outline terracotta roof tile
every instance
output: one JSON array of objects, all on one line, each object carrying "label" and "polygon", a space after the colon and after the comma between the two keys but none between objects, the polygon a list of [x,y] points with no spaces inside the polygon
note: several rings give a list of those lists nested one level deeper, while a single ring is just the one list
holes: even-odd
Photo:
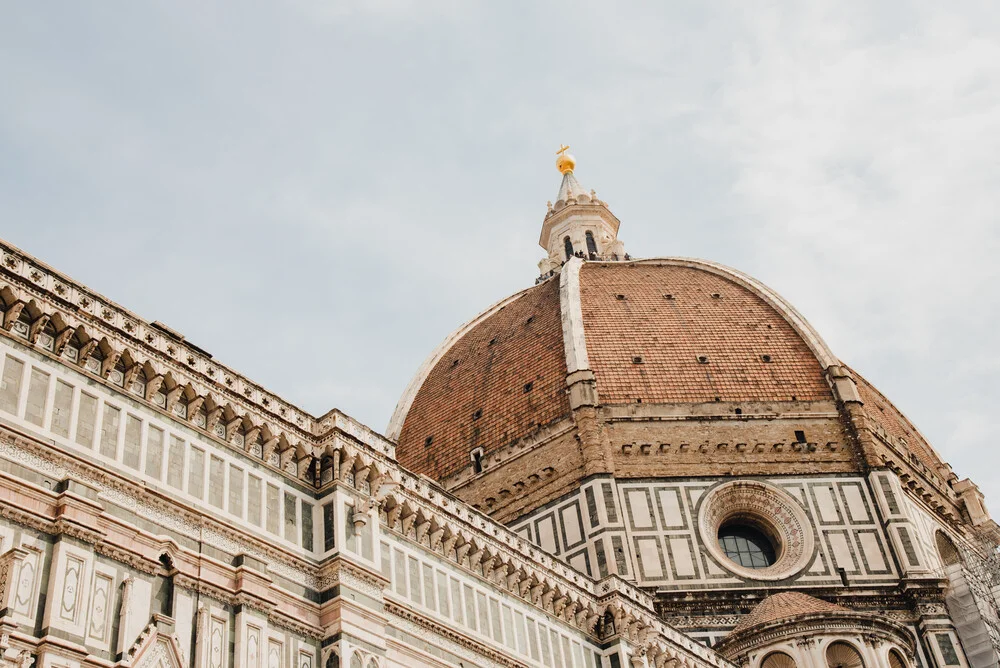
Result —
[{"label": "terracotta roof tile", "polygon": [[485,454],[536,431],[539,424],[546,425],[568,416],[570,412],[565,383],[567,373],[563,343],[558,278],[539,285],[475,325],[457,341],[428,374],[416,395],[403,424],[396,453],[400,463],[411,470],[440,479],[468,466],[471,449],[483,447]]},{"label": "terracotta roof tile", "polygon": [[818,599],[800,592],[789,591],[780,593],[767,597],[753,609],[750,613],[743,617],[730,634],[731,635],[753,627],[791,618],[799,615],[819,613],[842,612],[852,612],[841,606]]},{"label": "terracotta roof tile", "polygon": [[819,363],[807,345],[781,315],[755,294],[726,278],[697,268],[663,265],[619,263],[586,263],[581,271],[581,299],[590,366],[596,375],[601,403],[631,403],[638,399],[648,403],[791,400],[808,401],[833,399]]}]

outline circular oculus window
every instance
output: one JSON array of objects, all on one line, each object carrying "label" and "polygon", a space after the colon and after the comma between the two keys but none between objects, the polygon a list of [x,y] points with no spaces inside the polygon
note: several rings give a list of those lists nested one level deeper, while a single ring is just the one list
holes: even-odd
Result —
[{"label": "circular oculus window", "polygon": [[807,516],[797,501],[790,495],[776,486],[758,481],[733,481],[719,486],[710,491],[702,503],[699,513],[699,527],[704,545],[717,562],[735,574],[750,579],[775,581],[794,576],[806,567],[812,558],[814,545],[813,533]]}]

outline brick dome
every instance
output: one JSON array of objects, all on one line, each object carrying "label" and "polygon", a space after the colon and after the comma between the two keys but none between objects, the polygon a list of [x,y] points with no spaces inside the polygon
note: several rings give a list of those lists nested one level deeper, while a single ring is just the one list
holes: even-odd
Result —
[{"label": "brick dome", "polygon": [[713,263],[682,259],[600,262],[572,260],[557,275],[494,306],[454,333],[427,360],[401,399],[387,433],[398,441],[397,456],[402,465],[440,480],[469,465],[471,451],[481,447],[485,457],[568,417],[571,411],[566,378],[583,369],[594,374],[598,405],[655,404],[705,404],[721,402],[802,402],[834,400],[823,370],[837,361],[809,325],[775,293],[745,275]]}]

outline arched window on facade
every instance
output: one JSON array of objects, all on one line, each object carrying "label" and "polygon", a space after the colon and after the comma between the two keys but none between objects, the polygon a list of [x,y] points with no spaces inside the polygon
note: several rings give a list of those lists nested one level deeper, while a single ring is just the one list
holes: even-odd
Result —
[{"label": "arched window on facade", "polygon": [[592,233],[587,230],[586,235],[586,242],[588,253],[589,254],[597,255],[597,248],[595,240]]},{"label": "arched window on facade", "polygon": [[893,649],[889,651],[888,659],[890,668],[908,668],[907,663],[899,651]]},{"label": "arched window on facade", "polygon": [[952,541],[943,532],[938,531],[935,538],[937,550],[942,563],[946,567],[962,564],[962,559],[959,551]]},{"label": "arched window on facade", "polygon": [[830,644],[827,648],[825,653],[827,664],[829,668],[863,668],[864,664],[861,655],[855,647],[848,643],[843,641],[837,641]]},{"label": "arched window on facade", "polygon": [[765,657],[761,663],[759,668],[795,668],[795,663],[791,656],[786,653],[778,651],[780,652],[773,652]]},{"label": "arched window on facade", "polygon": [[350,668],[363,668],[363,661],[361,655],[356,651],[354,651],[351,660],[350,664]]},{"label": "arched window on facade", "polygon": [[574,250],[572,242],[569,236],[564,237],[564,248],[567,261],[574,256]]}]

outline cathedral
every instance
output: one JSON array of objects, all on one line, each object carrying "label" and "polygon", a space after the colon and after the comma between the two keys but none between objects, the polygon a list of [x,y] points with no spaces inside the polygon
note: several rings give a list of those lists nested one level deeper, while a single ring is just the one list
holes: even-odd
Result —
[{"label": "cathedral", "polygon": [[667,257],[638,259],[626,252],[612,209],[576,179],[574,158],[563,148],[556,156],[562,184],[541,221],[539,277],[458,328],[419,367],[382,434],[335,410],[313,416],[217,360],[165,323],[149,322],[7,242],[0,249],[0,666],[54,668],[487,668],[1000,668],[1000,527],[990,518],[976,484],[955,474],[909,420],[858,371],[842,362],[793,306],[754,278],[709,260]]}]

